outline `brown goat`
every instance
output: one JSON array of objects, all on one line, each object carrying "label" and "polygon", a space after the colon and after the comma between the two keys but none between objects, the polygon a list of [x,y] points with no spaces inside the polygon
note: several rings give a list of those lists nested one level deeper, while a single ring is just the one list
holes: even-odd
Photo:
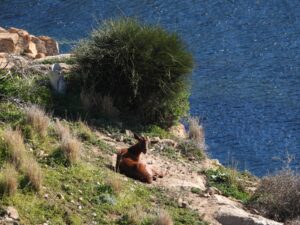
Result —
[{"label": "brown goat", "polygon": [[140,154],[143,152],[145,155],[147,152],[149,143],[149,139],[144,137],[141,137],[134,133],[134,137],[138,140],[138,143],[132,146],[127,149],[120,149],[117,155],[116,168],[116,172],[119,172],[126,175],[127,176],[141,181],[146,183],[150,183],[158,177],[162,177],[163,175],[154,170],[147,167],[144,163],[140,162]]}]

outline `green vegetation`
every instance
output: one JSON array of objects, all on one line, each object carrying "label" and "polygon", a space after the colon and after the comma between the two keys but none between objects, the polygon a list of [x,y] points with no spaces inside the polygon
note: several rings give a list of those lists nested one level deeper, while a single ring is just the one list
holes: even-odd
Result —
[{"label": "green vegetation", "polygon": [[251,177],[246,173],[241,173],[235,170],[230,168],[221,167],[217,169],[212,169],[205,171],[205,173],[208,179],[208,185],[211,186],[218,188],[225,196],[229,196],[242,201],[243,203],[247,203],[249,200],[251,196],[251,194],[247,191],[247,187],[250,183],[255,181],[255,178],[251,176]]},{"label": "green vegetation", "polygon": [[76,61],[74,57],[69,57],[55,58],[55,57],[52,59],[48,59],[41,61],[41,64],[50,64],[61,63],[65,63],[69,65],[73,65],[76,64]]},{"label": "green vegetation", "polygon": [[[66,96],[59,96],[52,93],[48,82],[42,75],[29,75],[25,77],[15,74],[2,80],[0,87],[0,91],[5,97],[0,97],[0,188],[1,195],[0,202],[1,207],[14,206],[20,214],[20,224],[42,224],[46,222],[53,224],[99,224],[153,224],[158,216],[157,208],[165,210],[176,225],[185,224],[195,224],[202,225],[206,224],[198,214],[190,209],[180,208],[178,204],[159,189],[153,188],[130,179],[125,179],[122,175],[114,173],[110,168],[111,155],[117,150],[102,141],[88,124],[93,124],[93,127],[103,132],[122,133],[125,127],[114,121],[108,121],[102,117],[91,115],[85,116],[81,113],[82,105],[78,102],[79,96],[76,85],[76,72],[65,77],[71,86]],[[66,161],[66,156],[61,148],[62,140],[66,137],[76,138],[81,144],[81,160],[71,166]],[[11,160],[11,154],[4,135],[11,126],[11,132],[20,132],[20,141],[11,142],[11,145],[26,152],[15,158],[25,165],[18,169],[18,163],[8,166],[7,162]],[[40,105],[47,110],[62,117],[59,121],[63,124],[62,133],[58,133],[56,120],[49,114],[42,112],[42,108],[31,108],[26,105],[32,103]],[[142,130],[149,135],[168,137],[168,133],[157,126],[153,126],[145,128],[139,127],[135,130]],[[138,209],[141,216],[136,216],[134,209]],[[86,122],[81,122],[80,117],[85,118]]]},{"label": "green vegetation", "polygon": [[[143,24],[133,19],[126,18],[116,21],[107,21],[101,26],[93,32],[90,38],[80,43],[75,50],[75,54],[79,67],[83,83],[84,82],[83,99],[94,100],[86,103],[87,107],[93,105],[99,109],[104,108],[103,104],[113,110],[112,106],[116,107],[123,117],[129,115],[132,119],[137,117],[146,124],[155,124],[166,127],[171,125],[187,112],[188,108],[189,85],[188,74],[192,72],[193,64],[192,55],[187,51],[185,46],[178,36],[173,33],[169,33],[160,27]],[[101,99],[110,99],[110,102],[104,101]]]}]

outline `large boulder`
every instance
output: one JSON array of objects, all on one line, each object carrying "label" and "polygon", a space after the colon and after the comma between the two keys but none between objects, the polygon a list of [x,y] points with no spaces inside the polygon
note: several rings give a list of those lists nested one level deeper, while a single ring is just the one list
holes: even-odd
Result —
[{"label": "large boulder", "polygon": [[58,44],[55,40],[51,38],[46,36],[42,36],[38,37],[31,35],[25,30],[12,27],[6,30],[0,26],[0,53],[6,53],[18,55],[24,55],[31,59],[40,58],[57,55],[59,54],[59,48]]},{"label": "large boulder", "polygon": [[16,45],[18,42],[19,38],[18,34],[12,33],[0,33],[0,52],[13,53],[17,52],[16,51]]},{"label": "large boulder", "polygon": [[45,36],[39,36],[38,38],[43,41],[45,42],[45,46],[47,51],[47,56],[51,56],[59,54],[59,47],[57,42],[53,39],[49,37]]},{"label": "large boulder", "polygon": [[215,214],[215,219],[223,225],[283,225],[283,223],[275,222],[277,221],[270,220],[258,215],[251,214],[242,209],[235,206],[229,205],[223,205],[222,207],[221,205]]}]

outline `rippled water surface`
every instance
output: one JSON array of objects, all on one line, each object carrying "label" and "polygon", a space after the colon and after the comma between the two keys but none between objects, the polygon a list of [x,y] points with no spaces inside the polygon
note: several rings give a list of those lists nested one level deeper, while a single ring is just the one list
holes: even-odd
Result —
[{"label": "rippled water surface", "polygon": [[146,22],[159,24],[171,31],[176,31],[181,35],[195,55],[197,66],[193,74],[193,83],[191,101],[191,113],[201,117],[206,130],[206,134],[210,155],[224,163],[234,162],[241,169],[246,169],[261,176],[280,168],[287,152],[296,157],[291,166],[297,170],[300,164],[300,1],[296,0],[242,0],[238,1],[232,0],[141,0],[137,1],[122,0],[0,0],[0,26],[8,27],[13,26],[26,29],[36,35],[47,35],[55,37],[60,43],[62,52],[67,52],[77,40],[88,35],[92,28],[104,19],[123,16],[135,16]]}]

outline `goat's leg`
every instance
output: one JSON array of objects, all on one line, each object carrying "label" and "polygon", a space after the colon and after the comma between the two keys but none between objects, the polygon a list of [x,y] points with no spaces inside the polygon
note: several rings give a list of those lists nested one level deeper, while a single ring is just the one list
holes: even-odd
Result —
[{"label": "goat's leg", "polygon": [[145,164],[139,163],[137,166],[137,177],[143,182],[150,183],[148,184],[152,183],[153,179],[153,177],[152,173],[147,167]]}]

